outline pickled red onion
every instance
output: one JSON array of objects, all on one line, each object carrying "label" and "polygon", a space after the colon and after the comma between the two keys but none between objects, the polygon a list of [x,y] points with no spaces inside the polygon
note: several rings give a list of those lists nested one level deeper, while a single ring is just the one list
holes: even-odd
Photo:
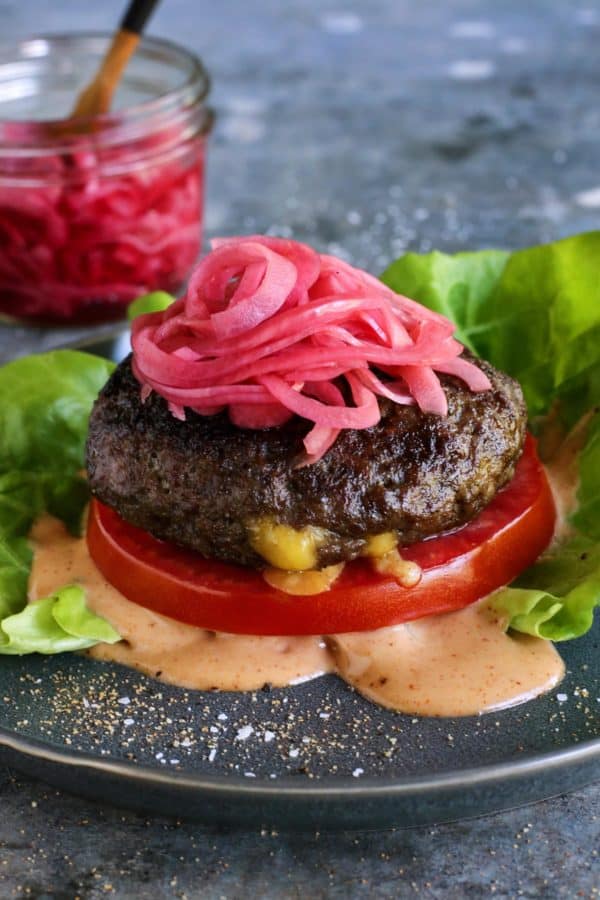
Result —
[{"label": "pickled red onion", "polygon": [[134,320],[132,331],[133,370],[142,387],[143,399],[154,390],[166,400],[174,416],[183,417],[187,408],[206,416],[226,409],[233,423],[242,428],[264,428],[280,426],[295,414],[314,424],[304,439],[305,463],[316,462],[334,442],[341,429],[366,429],[380,421],[379,396],[401,404],[417,404],[423,412],[446,416],[448,402],[436,372],[450,374],[464,381],[473,392],[491,389],[489,379],[477,366],[459,356],[464,349],[453,337],[454,327],[448,319],[396,293],[372,276],[330,255],[320,255],[306,245],[280,238],[251,236],[218,239],[192,275],[186,296],[163,312],[147,314]]},{"label": "pickled red onion", "polygon": [[[123,317],[126,305],[141,293],[158,289],[176,292],[183,285],[200,251],[203,177],[203,146],[194,138],[184,154],[174,155],[171,148],[174,139],[171,130],[151,139],[102,149],[88,134],[77,139],[83,147],[89,144],[95,151],[39,156],[39,167],[52,165],[52,179],[44,168],[43,184],[36,184],[37,168],[28,173],[26,157],[14,156],[19,176],[13,181],[7,169],[11,161],[10,150],[6,146],[0,164],[0,313],[24,319],[77,322]],[[121,171],[107,172],[110,162],[119,164]],[[140,151],[147,153],[140,164]]]}]

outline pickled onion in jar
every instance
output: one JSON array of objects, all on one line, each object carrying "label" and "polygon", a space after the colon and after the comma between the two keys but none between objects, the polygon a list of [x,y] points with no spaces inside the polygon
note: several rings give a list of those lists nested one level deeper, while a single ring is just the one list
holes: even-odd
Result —
[{"label": "pickled onion in jar", "polygon": [[[129,302],[144,292],[158,290],[178,293],[185,283],[201,248],[205,141],[212,123],[212,113],[204,104],[209,80],[198,59],[181,48],[144,38],[125,73],[123,90],[129,102],[116,112],[86,120],[46,118],[47,112],[66,115],[74,92],[67,73],[103,55],[105,37],[91,35],[48,37],[42,68],[23,104],[27,119],[19,119],[20,107],[0,101],[0,315],[27,321],[81,323],[123,318]],[[32,51],[25,41],[0,58],[0,89],[6,72],[30,71]],[[54,93],[61,100],[53,106]]]},{"label": "pickled onion in jar", "polygon": [[[188,150],[185,160],[151,162],[138,170],[105,176],[96,170],[93,159],[80,166],[77,157],[56,157],[56,184],[46,187],[13,187],[0,185],[0,313],[21,318],[74,321],[121,317],[129,302],[144,291],[160,289],[175,293],[181,288],[200,250],[203,172],[203,145]],[[123,150],[122,165],[127,167],[127,150]]]}]

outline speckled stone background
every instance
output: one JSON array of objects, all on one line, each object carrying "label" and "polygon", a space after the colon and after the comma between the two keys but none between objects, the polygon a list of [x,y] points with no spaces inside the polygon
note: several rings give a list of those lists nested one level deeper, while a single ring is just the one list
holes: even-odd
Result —
[{"label": "speckled stone background", "polygon": [[[208,234],[265,231],[302,238],[376,271],[407,249],[449,249],[525,245],[598,226],[600,207],[600,2],[547,0],[430,0],[420,4],[403,0],[308,0],[196,3],[191,0],[164,0],[151,31],[185,43],[201,53],[214,78],[213,102],[220,116],[211,143],[206,223]],[[600,892],[600,787],[486,819],[431,829],[335,835],[232,834],[223,829],[153,820],[75,799],[5,771],[0,773],[0,897],[72,898],[257,897],[549,897],[597,897]],[[118,19],[121,4],[0,0],[0,36],[9,40],[36,31],[105,28]],[[66,333],[0,328],[0,359],[64,342]]]}]

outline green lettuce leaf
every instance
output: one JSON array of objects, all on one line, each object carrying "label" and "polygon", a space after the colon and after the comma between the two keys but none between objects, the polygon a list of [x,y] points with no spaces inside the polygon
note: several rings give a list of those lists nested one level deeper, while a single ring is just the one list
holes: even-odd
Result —
[{"label": "green lettuce leaf", "polygon": [[395,262],[383,273],[382,280],[398,291],[451,318],[457,326],[457,338],[478,354],[520,381],[532,416],[543,416],[554,408],[567,428],[573,425],[584,415],[590,416],[587,439],[579,460],[578,508],[570,520],[579,534],[525,572],[513,586],[497,593],[495,602],[508,615],[510,628],[560,641],[581,635],[591,627],[594,609],[600,604],[600,417],[596,411],[600,401],[600,231],[575,236],[550,244],[509,253],[493,250],[451,256],[436,252],[423,255],[408,254]]},{"label": "green lettuce leaf", "polygon": [[89,416],[93,402],[114,367],[108,360],[75,351],[54,351],[49,353],[25,357],[9,363],[0,369],[0,473],[15,471],[51,472],[64,475],[81,469],[84,461],[84,450]]},{"label": "green lettuce leaf", "polygon": [[8,538],[12,536],[25,534],[29,529],[34,519],[44,508],[44,497],[43,480],[38,473],[22,472],[14,470],[0,474],[0,538]]},{"label": "green lettuce leaf", "polygon": [[600,410],[596,409],[589,424],[587,441],[581,453],[579,463],[579,470],[580,482],[577,495],[578,499],[578,507],[572,519],[572,523],[584,534],[600,542]]},{"label": "green lettuce leaf", "polygon": [[149,313],[162,311],[167,308],[177,299],[165,291],[156,291],[144,295],[136,299],[128,305],[127,312],[127,318],[131,321],[138,316]]},{"label": "green lettuce leaf", "polygon": [[80,534],[82,514],[89,498],[89,493],[85,479],[76,471],[69,475],[52,472],[12,471],[0,474],[0,537],[26,534],[34,520],[42,511],[46,510],[64,522],[71,534]]},{"label": "green lettuce leaf", "polygon": [[457,338],[472,351],[477,352],[478,335],[482,327],[481,320],[485,323],[484,327],[493,327],[486,315],[486,304],[505,267],[510,256],[507,251],[490,250],[475,252],[465,252],[449,255],[436,251],[423,255],[408,253],[392,264],[380,278],[395,291],[418,301],[424,305],[443,314],[457,325]]},{"label": "green lettuce leaf", "polygon": [[556,641],[568,640],[580,636],[589,630],[593,622],[594,609],[600,605],[600,544],[583,537],[577,537],[544,557],[519,577],[512,586],[499,591],[494,598],[494,606],[508,616],[511,629]]},{"label": "green lettuce leaf", "polygon": [[531,416],[548,411],[560,390],[571,388],[575,379],[580,379],[578,390],[585,394],[590,380],[597,377],[600,360],[600,235],[599,231],[574,236],[554,243],[508,253],[492,250],[450,256],[436,252],[424,255],[408,254],[391,265],[382,275],[382,280],[393,288],[446,315],[457,324],[457,337],[479,355],[515,377],[522,384]]},{"label": "green lettuce leaf", "polygon": [[90,496],[82,473],[89,415],[95,398],[112,370],[112,362],[88,354],[69,351],[56,351],[17,360],[0,368],[0,653],[57,652],[67,649],[81,649],[116,633],[107,623],[87,611],[82,588],[64,589],[51,597],[27,606],[27,586],[32,554],[26,538],[34,519],[46,510],[63,521],[73,534],[79,534],[83,510]]},{"label": "green lettuce leaf", "polygon": [[20,655],[34,652],[49,654],[86,649],[101,641],[111,643],[119,642],[120,636],[108,622],[92,613],[86,606],[84,590],[78,585],[67,585],[48,597],[26,605],[21,611],[2,619],[0,626],[0,654]]},{"label": "green lettuce leaf", "polygon": [[32,556],[32,552],[25,537],[14,537],[6,540],[0,539],[0,625],[4,617],[14,614],[22,609],[26,601],[28,580]]},{"label": "green lettuce leaf", "polygon": [[114,363],[88,354],[71,351],[55,351],[50,353],[22,358],[0,368],[0,537],[26,534],[34,518],[46,509],[64,521],[72,532],[78,533],[82,510],[89,496],[82,473],[89,415],[95,398],[114,367]]}]

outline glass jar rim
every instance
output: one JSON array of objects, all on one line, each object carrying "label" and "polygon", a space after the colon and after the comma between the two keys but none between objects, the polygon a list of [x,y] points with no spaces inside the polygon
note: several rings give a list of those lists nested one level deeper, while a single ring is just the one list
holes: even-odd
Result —
[{"label": "glass jar rim", "polygon": [[[55,119],[20,119],[0,117],[0,156],[3,150],[13,153],[20,150],[30,153],[36,149],[42,152],[59,150],[61,143],[69,143],[71,138],[76,138],[89,129],[106,137],[113,129],[120,129],[122,124],[170,115],[183,107],[202,105],[210,90],[210,77],[200,59],[191,51],[167,39],[142,36],[135,54],[169,62],[181,63],[183,78],[180,84],[150,99],[125,106],[116,111],[94,116],[84,116]],[[53,46],[67,51],[69,46],[105,45],[113,38],[113,32],[91,31],[40,34],[19,41],[15,44],[0,40],[0,62],[33,59],[48,55],[48,48]],[[210,130],[213,112],[207,108],[203,132]]]}]

